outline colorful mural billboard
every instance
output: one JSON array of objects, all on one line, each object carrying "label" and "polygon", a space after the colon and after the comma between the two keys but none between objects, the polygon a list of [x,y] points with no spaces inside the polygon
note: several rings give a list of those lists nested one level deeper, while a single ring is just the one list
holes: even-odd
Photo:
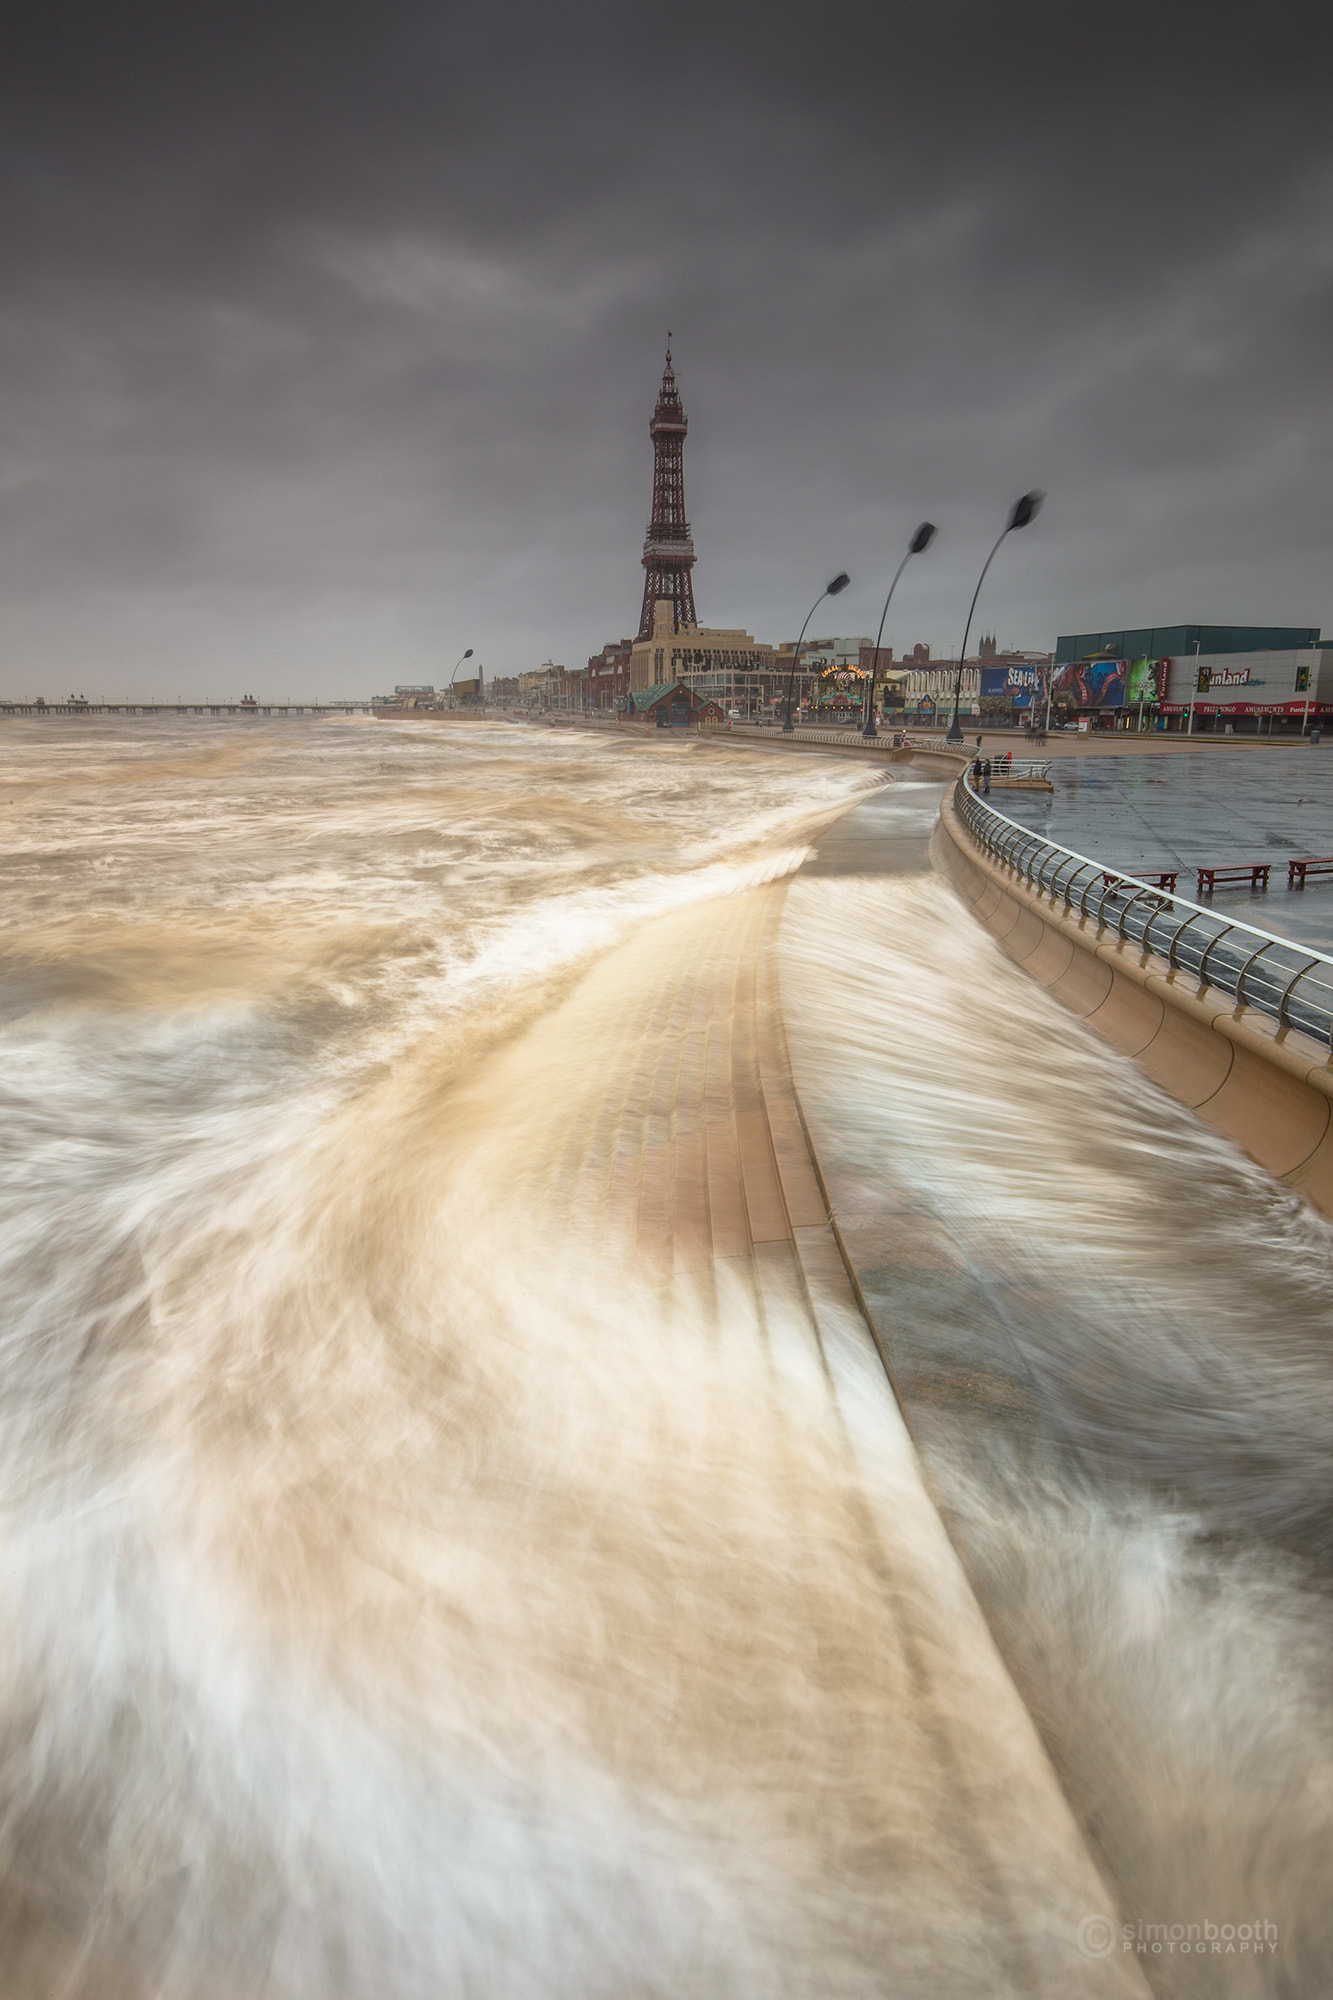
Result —
[{"label": "colorful mural billboard", "polygon": [[1129,663],[1122,660],[1095,659],[1071,662],[1057,669],[1052,678],[1052,700],[1057,703],[1062,701],[1079,708],[1120,708],[1125,705]]}]

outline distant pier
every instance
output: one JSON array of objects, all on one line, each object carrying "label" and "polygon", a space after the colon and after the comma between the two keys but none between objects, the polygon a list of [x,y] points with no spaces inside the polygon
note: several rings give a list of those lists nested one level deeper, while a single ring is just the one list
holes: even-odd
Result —
[{"label": "distant pier", "polygon": [[126,716],[171,715],[248,716],[317,716],[371,712],[371,701],[366,699],[292,703],[264,702],[133,702],[119,703],[83,701],[61,703],[0,701],[0,715],[51,716],[82,716],[101,715]]}]

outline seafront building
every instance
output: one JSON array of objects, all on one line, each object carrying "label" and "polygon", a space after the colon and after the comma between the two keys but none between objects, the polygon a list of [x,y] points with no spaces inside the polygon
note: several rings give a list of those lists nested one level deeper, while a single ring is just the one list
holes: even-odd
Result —
[{"label": "seafront building", "polygon": [[1320,647],[1271,649],[1242,654],[1221,652],[1171,657],[1159,699],[1161,716],[1178,728],[1193,704],[1196,730],[1231,726],[1234,731],[1290,731],[1326,721],[1333,713],[1333,648]]},{"label": "seafront building", "polygon": [[660,598],[655,604],[650,631],[635,640],[628,659],[628,685],[631,693],[670,681],[682,680],[706,696],[733,706],[770,698],[776,669],[777,651],[740,628],[682,627],[676,623],[672,601]]},{"label": "seafront building", "polygon": [[587,677],[584,669],[569,670],[562,664],[547,661],[537,670],[522,673],[517,677],[519,704],[545,712],[581,712],[586,704]]},{"label": "seafront building", "polygon": [[438,702],[437,691],[433,684],[397,684],[392,695],[372,695],[371,700],[372,713],[377,709],[392,710],[403,710],[434,709]]},{"label": "seafront building", "polygon": [[[1041,701],[1052,659],[1051,653],[1001,652],[984,642],[977,656],[964,661],[959,699],[960,715],[993,727],[1021,723],[1030,709]],[[903,720],[928,726],[951,715],[958,675],[957,659],[929,660],[927,648],[917,646],[912,663],[887,670],[890,680],[901,692]],[[881,662],[881,677],[887,671]]]},{"label": "seafront building", "polygon": [[1056,718],[1088,730],[1144,725],[1163,731],[1245,734],[1298,734],[1333,720],[1333,645],[1322,641],[1318,627],[1174,625],[1060,636],[1051,683],[1051,707]]},{"label": "seafront building", "polygon": [[720,723],[724,714],[716,701],[705,699],[681,681],[633,692],[624,721],[659,728],[680,728],[702,723]]},{"label": "seafront building", "polygon": [[586,673],[587,707],[596,712],[614,713],[625,709],[630,691],[630,659],[634,644],[632,639],[624,638],[607,644],[599,653],[588,658]]},{"label": "seafront building", "polygon": [[[785,703],[793,662],[793,641],[773,647],[740,628],[676,627],[668,600],[658,600],[650,635],[633,643],[628,652],[628,690],[631,694],[678,679],[703,701],[716,701],[726,715],[756,716],[772,711]],[[874,643],[860,636],[806,640],[794,684],[794,703],[810,710],[849,705],[842,698],[851,686],[851,705],[860,708]],[[886,690],[891,685],[885,668],[892,656],[888,649],[881,652],[881,683]]]}]

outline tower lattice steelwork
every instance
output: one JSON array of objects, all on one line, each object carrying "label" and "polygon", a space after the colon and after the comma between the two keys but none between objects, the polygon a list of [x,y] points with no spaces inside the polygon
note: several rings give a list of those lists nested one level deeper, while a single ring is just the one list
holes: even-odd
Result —
[{"label": "tower lattice steelwork", "polygon": [[654,478],[652,512],[642,555],[645,577],[639,638],[652,636],[655,601],[666,598],[673,603],[676,629],[697,626],[691,574],[695,553],[685,509],[683,478],[683,446],[688,426],[674,375],[671,352],[668,346],[661,390],[650,425],[654,448]]}]

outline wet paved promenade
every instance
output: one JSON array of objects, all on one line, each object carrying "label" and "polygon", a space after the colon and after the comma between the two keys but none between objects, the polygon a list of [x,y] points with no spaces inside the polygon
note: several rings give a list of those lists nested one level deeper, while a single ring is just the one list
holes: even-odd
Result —
[{"label": "wet paved promenade", "polygon": [[1195,899],[1194,870],[1199,866],[1268,862],[1273,869],[1267,894],[1220,889],[1213,905],[1223,914],[1325,951],[1333,951],[1333,876],[1311,879],[1304,891],[1287,891],[1287,861],[1297,856],[1333,856],[1333,745],[1283,745],[1165,754],[1124,752],[1054,759],[1052,766],[1053,795],[1004,791],[992,795],[1000,811],[1054,841],[1129,873],[1180,868],[1179,892]]}]

